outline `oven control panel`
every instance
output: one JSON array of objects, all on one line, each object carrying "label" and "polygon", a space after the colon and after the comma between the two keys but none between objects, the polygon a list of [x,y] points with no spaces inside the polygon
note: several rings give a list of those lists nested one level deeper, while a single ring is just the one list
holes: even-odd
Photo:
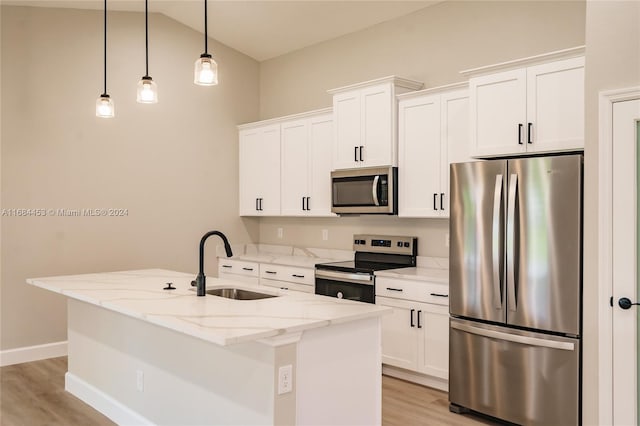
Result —
[{"label": "oven control panel", "polygon": [[363,235],[354,235],[354,240],[353,249],[357,252],[371,252],[378,253],[399,254],[417,256],[417,237],[397,236]]}]

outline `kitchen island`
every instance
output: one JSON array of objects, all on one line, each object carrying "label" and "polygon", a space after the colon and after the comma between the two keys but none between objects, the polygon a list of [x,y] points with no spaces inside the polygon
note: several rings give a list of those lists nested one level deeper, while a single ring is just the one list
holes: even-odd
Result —
[{"label": "kitchen island", "polygon": [[[120,424],[166,424],[195,425],[236,424],[373,425],[381,423],[381,355],[380,316],[391,311],[375,305],[313,295],[259,290],[277,296],[258,300],[236,300],[213,296],[197,297],[191,286],[192,274],[155,269],[146,270],[28,279],[29,284],[68,296],[68,369],[65,387],[70,392]],[[228,287],[243,288],[238,282],[208,278],[208,289]],[[165,289],[170,281],[176,289]]]}]

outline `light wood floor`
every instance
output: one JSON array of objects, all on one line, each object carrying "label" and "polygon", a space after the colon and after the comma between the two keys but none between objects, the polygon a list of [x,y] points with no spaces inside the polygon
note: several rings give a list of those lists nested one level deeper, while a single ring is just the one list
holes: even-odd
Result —
[{"label": "light wood floor", "polygon": [[[46,360],[9,366],[0,368],[0,426],[37,426],[44,425],[67,426],[84,425],[98,426],[114,424],[107,418],[64,390],[64,375],[67,370],[67,357]],[[405,426],[418,425],[441,426],[450,425],[468,426],[493,424],[484,419],[468,415],[456,415],[448,411],[448,402],[446,393],[383,375],[383,426]]]}]

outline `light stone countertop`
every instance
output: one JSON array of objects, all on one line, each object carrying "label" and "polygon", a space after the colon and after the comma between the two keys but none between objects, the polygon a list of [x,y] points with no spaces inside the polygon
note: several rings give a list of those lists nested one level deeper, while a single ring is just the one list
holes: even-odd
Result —
[{"label": "light stone countertop", "polygon": [[379,277],[389,277],[399,279],[404,279],[416,281],[430,282],[435,283],[448,284],[449,280],[449,273],[448,269],[425,268],[417,267],[412,267],[410,268],[405,268],[376,271],[375,275]]},{"label": "light stone countertop", "polygon": [[[280,292],[274,289],[266,290],[240,284],[234,281],[207,277],[207,288],[233,287],[273,294],[281,294],[277,297],[258,300],[234,300],[213,296],[197,297],[191,285],[195,275],[161,269],[140,270],[28,279],[26,283],[72,298],[214,343],[222,346],[258,340],[356,320],[375,317],[390,313],[391,309],[371,304],[296,292]],[[167,282],[172,282],[177,290],[163,290]]]}]

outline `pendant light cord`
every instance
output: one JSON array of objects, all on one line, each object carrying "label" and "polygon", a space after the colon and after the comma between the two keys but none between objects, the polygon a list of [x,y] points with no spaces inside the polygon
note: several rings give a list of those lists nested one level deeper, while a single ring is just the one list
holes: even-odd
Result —
[{"label": "pendant light cord", "polygon": [[208,36],[207,13],[207,0],[204,0],[204,15],[205,43],[205,54],[208,54]]},{"label": "pendant light cord", "polygon": [[146,70],[145,77],[148,77],[148,67],[149,69],[148,62],[148,0],[145,0],[145,50],[146,66]]},{"label": "pendant light cord", "polygon": [[104,90],[103,95],[107,95],[107,0],[104,0]]}]

